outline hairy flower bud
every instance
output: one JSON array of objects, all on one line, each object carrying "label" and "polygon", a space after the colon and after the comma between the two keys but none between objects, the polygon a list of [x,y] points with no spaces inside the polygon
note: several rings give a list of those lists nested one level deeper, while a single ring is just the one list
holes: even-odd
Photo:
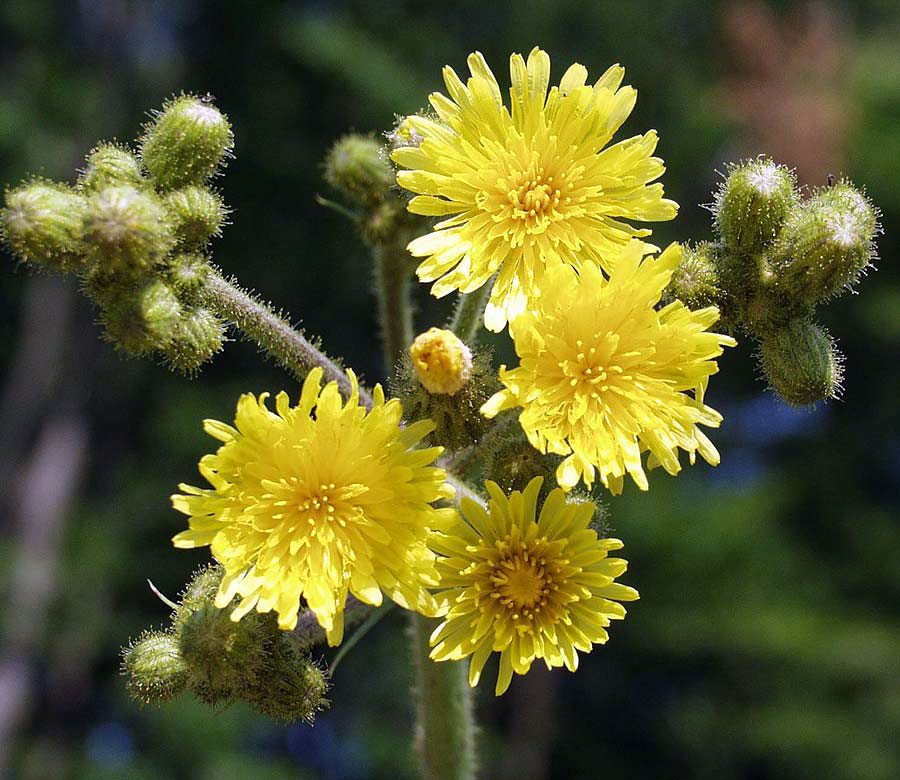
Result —
[{"label": "hairy flower bud", "polygon": [[206,604],[191,612],[180,624],[178,631],[178,642],[182,657],[190,669],[194,691],[209,704],[217,704],[241,693],[258,681],[265,653],[265,643],[270,633],[266,625],[267,617],[254,612],[239,621],[231,620],[231,609],[219,609],[211,604]]},{"label": "hairy flower bud", "polygon": [[62,271],[71,271],[79,269],[83,263],[84,248],[83,239],[83,219],[86,208],[85,198],[64,185],[37,180],[6,191],[6,206],[0,212],[0,233],[5,244],[20,260],[33,262],[49,270]]},{"label": "hairy flower bud", "polygon": [[154,350],[166,349],[172,342],[182,315],[182,306],[172,289],[162,280],[152,280],[137,292],[126,291],[109,300],[104,301],[101,321],[105,327],[108,338],[126,353],[138,356]]},{"label": "hairy flower bud", "polygon": [[779,288],[808,303],[814,303],[836,295],[857,281],[875,255],[874,238],[878,229],[878,213],[872,204],[849,183],[844,182],[820,191],[798,208],[785,226],[773,253],[773,267]]},{"label": "hairy flower bud", "polygon": [[325,178],[328,183],[352,200],[368,206],[383,199],[395,182],[395,176],[392,168],[384,157],[381,144],[372,137],[354,134],[343,137],[334,144],[328,154],[325,164]]},{"label": "hairy flower bud", "polygon": [[233,149],[234,140],[230,122],[212,103],[209,98],[184,95],[166,102],[163,108],[147,126],[141,140],[140,157],[159,191],[168,191],[192,184],[201,185],[214,175]]},{"label": "hairy flower bud", "polygon": [[79,184],[82,189],[88,191],[99,191],[109,187],[128,185],[139,189],[147,184],[142,173],[140,161],[127,147],[114,143],[100,143],[87,156],[85,169],[79,179]]},{"label": "hairy flower bud", "polygon": [[172,699],[185,690],[188,679],[188,669],[182,657],[176,640],[169,633],[149,632],[142,636],[139,641],[124,649],[122,669],[129,692],[133,699],[143,705],[158,705]]},{"label": "hairy flower bud", "polygon": [[228,212],[221,197],[215,192],[204,186],[191,185],[169,193],[164,200],[168,211],[178,248],[187,251],[201,250],[211,238],[219,236]]},{"label": "hairy flower bud", "polygon": [[681,300],[689,309],[698,309],[719,303],[722,292],[719,287],[719,277],[718,266],[721,250],[718,246],[709,242],[701,242],[695,246],[685,245],[680,263],[674,272],[664,294],[664,299],[668,301],[675,299]]},{"label": "hairy flower bud", "polygon": [[791,170],[766,158],[760,158],[736,165],[729,173],[716,195],[714,210],[717,228],[726,247],[734,252],[755,253],[770,245],[777,236],[788,215],[798,202],[795,176]]},{"label": "hairy flower bud", "polygon": [[167,270],[167,278],[182,300],[190,300],[193,294],[197,292],[207,278],[210,268],[209,262],[201,255],[193,253],[182,253],[174,256],[169,262]]},{"label": "hairy flower bud", "polygon": [[221,350],[224,339],[225,325],[215,314],[206,308],[198,307],[186,312],[178,321],[171,344],[165,350],[166,356],[172,367],[188,375],[195,373],[206,362]]},{"label": "hairy flower bud", "polygon": [[450,331],[433,328],[417,337],[408,354],[402,356],[392,383],[393,394],[400,400],[408,419],[432,419],[436,429],[428,436],[431,442],[454,452],[478,443],[494,424],[481,415],[480,408],[500,386],[488,350],[478,350],[474,353]]},{"label": "hairy flower bud", "polygon": [[760,353],[761,365],[768,380],[777,393],[791,405],[805,406],[836,397],[840,394],[843,359],[832,338],[823,328],[808,320],[799,318],[791,321],[784,327],[767,335],[762,342]]},{"label": "hairy flower bud", "polygon": [[453,395],[460,391],[470,379],[472,372],[472,358],[470,349],[451,331],[433,327],[417,336],[409,350],[410,356],[420,382],[429,393]]},{"label": "hairy flower bud", "polygon": [[304,653],[298,650],[291,638],[279,631],[273,638],[265,660],[263,672],[254,679],[253,684],[245,687],[242,696],[257,712],[274,720],[290,723],[299,721],[312,722],[317,712],[329,704],[324,697],[329,685],[324,672]]},{"label": "hairy flower bud", "polygon": [[141,273],[161,261],[172,249],[173,239],[167,215],[160,199],[151,192],[141,191],[131,186],[118,186],[107,188],[90,196],[84,222],[88,256],[100,273],[122,274]]}]

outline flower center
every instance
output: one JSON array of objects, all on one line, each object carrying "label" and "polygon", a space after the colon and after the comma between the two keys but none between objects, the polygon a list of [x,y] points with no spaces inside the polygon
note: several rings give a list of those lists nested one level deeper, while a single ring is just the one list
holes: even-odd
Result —
[{"label": "flower center", "polygon": [[553,176],[546,176],[544,168],[531,166],[527,170],[521,171],[509,178],[506,199],[510,208],[509,214],[510,218],[523,223],[528,230],[543,229],[552,221],[561,217],[559,208],[564,199],[560,188],[561,182],[555,182]]},{"label": "flower center", "polygon": [[525,608],[539,608],[548,592],[548,577],[542,562],[529,555],[527,550],[500,560],[494,573],[491,577],[491,582],[495,585],[496,591],[502,604],[514,610]]},{"label": "flower center", "polygon": [[305,491],[298,496],[297,510],[300,516],[305,518],[308,525],[314,528],[325,526],[335,522],[342,527],[346,527],[348,521],[362,514],[362,509],[353,503],[353,499],[365,492],[368,488],[358,484],[336,487],[335,483],[322,483],[315,489]]}]

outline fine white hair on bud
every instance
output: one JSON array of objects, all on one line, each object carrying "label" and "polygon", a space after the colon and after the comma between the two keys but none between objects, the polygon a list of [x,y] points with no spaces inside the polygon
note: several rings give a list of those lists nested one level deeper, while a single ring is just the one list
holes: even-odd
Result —
[{"label": "fine white hair on bud", "polygon": [[115,143],[99,143],[87,156],[85,167],[78,180],[79,187],[86,191],[99,191],[108,187],[126,185],[138,188],[145,187],[147,183],[143,176],[140,162],[135,154],[125,146]]},{"label": "fine white hair on bud", "polygon": [[862,194],[846,181],[816,192],[793,213],[784,228],[774,251],[772,265],[778,287],[798,299],[810,304],[838,295],[856,283],[872,262],[876,253],[874,240],[878,230],[878,211]]},{"label": "fine white hair on bud", "polygon": [[159,198],[149,191],[142,191],[130,186],[107,187],[89,197],[84,226],[89,258],[100,273],[142,273],[162,260],[170,251],[174,242],[168,216]]},{"label": "fine white hair on bud", "polygon": [[86,206],[84,197],[67,186],[41,180],[36,180],[6,191],[6,205],[0,212],[0,235],[11,252],[21,260],[33,262],[46,270],[61,271],[74,271],[82,267],[85,248],[83,241],[83,222]]},{"label": "fine white hair on bud", "polygon": [[763,250],[775,240],[788,215],[798,201],[795,176],[791,170],[766,158],[759,158],[735,165],[728,173],[715,197],[714,210],[716,226],[724,244],[731,252],[754,253]]},{"label": "fine white hair on bud", "polygon": [[843,372],[843,357],[837,349],[833,338],[820,326],[806,319],[797,318],[766,335],[761,344],[759,356],[764,373],[771,386],[783,400],[794,406],[808,406],[820,401],[836,398],[840,395]]},{"label": "fine white hair on bud", "polygon": [[146,127],[140,143],[140,157],[158,191],[165,192],[192,184],[202,185],[215,174],[233,150],[234,138],[231,126],[226,116],[213,105],[211,98],[183,95],[165,103],[163,108]]},{"label": "fine white hair on bud", "polygon": [[395,175],[391,165],[386,161],[381,143],[371,136],[356,134],[349,134],[338,140],[331,148],[325,161],[324,175],[329,184],[351,200],[364,205],[370,205],[383,199],[395,184]]}]

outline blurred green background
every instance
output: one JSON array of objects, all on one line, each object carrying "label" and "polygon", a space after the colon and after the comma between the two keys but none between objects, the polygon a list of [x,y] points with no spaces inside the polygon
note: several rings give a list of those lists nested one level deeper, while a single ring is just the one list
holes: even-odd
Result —
[{"label": "blurred green background", "polygon": [[[0,5],[0,181],[13,184],[32,172],[69,181],[96,139],[134,139],[147,110],[178,90],[210,91],[235,125],[238,155],[219,184],[235,214],[215,249],[216,262],[289,312],[372,382],[381,378],[367,256],[340,216],[316,205],[324,152],[346,130],[383,131],[398,114],[420,108],[448,62],[462,72],[468,51],[480,49],[503,82],[508,54],[539,44],[551,54],[556,78],[575,60],[597,75],[613,62],[622,62],[640,97],[625,134],[659,129],[667,195],[683,205],[678,219],[655,229],[656,243],[710,236],[708,203],[725,162],[764,151],[795,167],[807,186],[846,173],[884,210],[879,270],[820,314],[848,357],[844,399],[807,411],[791,411],[764,389],[747,342],[723,357],[709,397],[726,421],[714,437],[724,457],[718,470],[700,464],[675,479],[654,471],[648,495],[631,488],[611,504],[613,532],[625,540],[629,582],[643,594],[605,646],[588,655],[576,675],[536,668],[496,701],[489,683],[477,692],[483,777],[497,780],[604,777],[894,780],[900,776],[900,279],[896,264],[900,210],[900,5],[891,0],[836,3],[672,2],[603,3],[255,2],[204,3],[198,0],[8,0]],[[184,526],[166,500],[179,481],[195,479],[197,459],[214,445],[199,428],[205,416],[229,420],[239,392],[298,388],[246,343],[234,342],[196,381],[123,357],[99,339],[90,307],[67,280],[32,275],[5,256],[0,287],[0,776],[28,780],[239,780],[413,778],[408,664],[402,616],[395,612],[347,656],[333,681],[332,706],[313,726],[276,726],[237,706],[216,714],[184,698],[159,710],[140,710],[127,699],[118,670],[119,646],[167,614],[144,580],[174,595],[206,554],[171,549],[168,538]],[[423,288],[417,291],[421,328],[444,319],[449,303],[432,301]]]}]

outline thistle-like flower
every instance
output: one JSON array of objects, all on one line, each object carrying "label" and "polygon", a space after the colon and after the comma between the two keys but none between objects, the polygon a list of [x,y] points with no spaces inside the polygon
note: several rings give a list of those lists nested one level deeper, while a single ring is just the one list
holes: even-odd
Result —
[{"label": "thistle-like flower", "polygon": [[623,547],[618,539],[601,539],[589,527],[595,508],[590,502],[568,503],[562,489],[551,491],[537,517],[536,512],[542,478],[533,479],[523,492],[513,491],[508,499],[494,482],[485,483],[491,498],[488,509],[465,497],[461,503],[462,516],[433,538],[432,547],[443,556],[437,560],[440,579],[438,599],[448,613],[431,637],[433,660],[460,660],[470,656],[469,685],[477,685],[483,666],[492,652],[500,652],[500,669],[495,691],[500,696],[508,687],[513,673],[525,674],[535,659],[543,659],[548,668],[563,666],[574,672],[578,664],[577,651],[589,652],[593,645],[607,642],[609,621],[625,617],[625,608],[617,602],[638,599],[637,591],[614,581],[628,567],[625,560],[607,557],[608,552]]},{"label": "thistle-like flower", "polygon": [[359,404],[356,377],[349,371],[353,395],[343,404],[335,381],[321,389],[322,370],[317,368],[307,376],[298,406],[292,407],[285,392],[277,396],[275,414],[266,407],[267,394],[240,397],[234,426],[207,419],[204,430],[223,443],[217,453],[200,459],[200,470],[213,489],[181,485],[182,494],[172,496],[173,506],[190,517],[190,529],[173,537],[177,548],[210,545],[213,555],[226,569],[215,604],[225,608],[237,594],[243,598],[231,616],[236,620],[254,608],[260,612],[277,611],[281,629],[294,628],[302,596],[327,633],[329,644],[339,644],[343,630],[343,607],[348,591],[367,604],[380,605],[383,591],[401,606],[434,615],[438,606],[426,589],[437,582],[433,553],[425,546],[430,529],[452,517],[454,510],[433,508],[431,502],[453,496],[442,469],[430,467],[442,448],[414,449],[416,443],[434,427],[428,419],[400,428],[402,409],[398,400],[386,401],[379,385],[374,390],[374,407],[368,412]]},{"label": "thistle-like flower", "polygon": [[604,148],[630,113],[636,100],[635,89],[620,86],[625,72],[619,65],[609,68],[593,86],[586,85],[587,69],[576,63],[565,72],[559,86],[550,88],[550,57],[535,47],[526,62],[519,53],[510,57],[511,110],[504,105],[498,83],[480,52],[469,55],[468,63],[472,76],[465,85],[449,65],[443,73],[450,98],[435,92],[429,99],[439,119],[411,116],[404,121],[423,140],[417,145],[402,145],[391,153],[392,160],[408,170],[398,172],[397,183],[416,194],[408,208],[417,214],[450,217],[408,246],[414,256],[428,258],[417,268],[420,281],[433,282],[432,293],[439,298],[456,289],[468,294],[498,273],[485,314],[486,327],[497,332],[538,296],[545,271],[561,263],[577,267],[591,262],[611,271],[609,261],[629,239],[650,234],[621,220],[668,220],[676,216],[677,204],[663,198],[662,184],[650,184],[664,172],[663,160],[652,156],[658,140],[654,130]]},{"label": "thistle-like flower", "polygon": [[702,401],[707,378],[718,370],[714,359],[736,342],[730,337],[706,331],[718,319],[718,308],[709,307],[692,312],[677,300],[657,311],[656,306],[681,258],[681,248],[674,244],[657,257],[643,257],[647,246],[634,240],[617,257],[608,280],[596,266],[586,262],[578,273],[571,266],[559,265],[547,271],[535,309],[526,311],[509,325],[521,366],[512,370],[500,369],[500,380],[506,386],[481,408],[488,418],[507,408],[525,407],[518,419],[532,444],[541,451],[567,456],[557,469],[558,484],[569,490],[581,480],[590,488],[596,471],[604,485],[617,494],[627,472],[644,491],[649,487],[642,463],[642,452],[650,451],[650,465],[662,465],[671,475],[679,472],[678,448],[689,451],[692,462],[697,451],[713,466],[720,460],[717,450],[697,425],[717,427],[723,418]]}]

